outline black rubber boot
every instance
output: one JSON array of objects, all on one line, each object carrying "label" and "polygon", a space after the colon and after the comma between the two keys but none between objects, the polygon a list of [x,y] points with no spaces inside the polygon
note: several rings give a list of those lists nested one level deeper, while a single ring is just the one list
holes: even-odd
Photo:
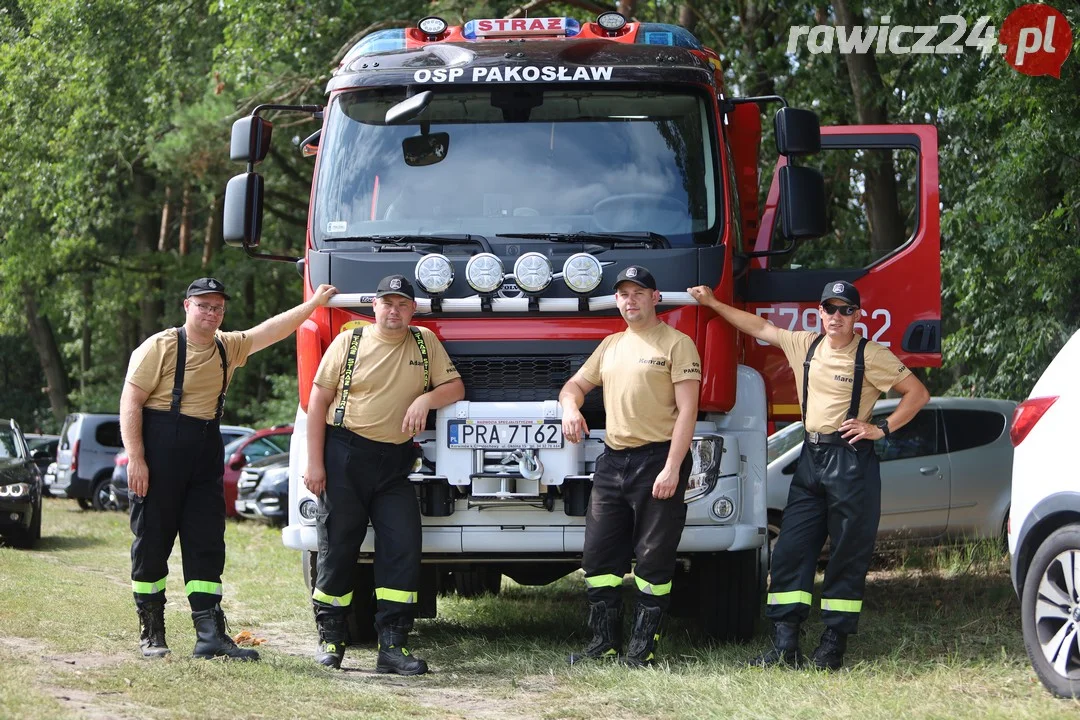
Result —
[{"label": "black rubber boot", "polygon": [[847,643],[847,635],[830,627],[826,627],[821,636],[820,643],[811,656],[812,665],[817,669],[838,671],[842,666]]},{"label": "black rubber boot", "polygon": [[392,673],[408,676],[423,674],[428,671],[428,665],[424,660],[414,657],[405,646],[408,634],[408,630],[401,626],[392,625],[379,629],[379,648],[376,667],[378,673]]},{"label": "black rubber boot", "polygon": [[165,636],[164,602],[146,602],[136,606],[140,624],[140,646],[144,657],[162,657],[171,653],[167,646]]},{"label": "black rubber boot", "polygon": [[799,650],[799,639],[800,627],[799,623],[783,622],[775,622],[773,633],[771,638],[772,648],[764,653],[749,660],[748,665],[760,667],[782,666],[797,667],[806,660]]},{"label": "black rubber boot", "polygon": [[622,652],[623,636],[623,625],[622,605],[611,606],[602,602],[590,603],[589,614],[587,622],[588,627],[593,633],[592,640],[580,653],[571,654],[568,661],[571,665],[592,660],[603,659],[618,659]]},{"label": "black rubber boot", "polygon": [[319,664],[333,668],[340,668],[346,647],[347,624],[344,616],[317,608],[315,612],[319,638],[319,643],[315,658]]},{"label": "black rubber boot", "polygon": [[655,658],[656,646],[660,638],[660,627],[663,616],[663,610],[658,607],[643,606],[639,604],[636,608],[631,637],[629,642],[625,661],[627,665],[638,667],[653,665]]},{"label": "black rubber boot", "polygon": [[192,617],[197,637],[192,657],[203,659],[210,659],[218,657],[240,660],[256,661],[260,658],[258,652],[252,649],[243,649],[238,647],[227,632],[225,615],[219,605],[204,611],[192,612]]}]

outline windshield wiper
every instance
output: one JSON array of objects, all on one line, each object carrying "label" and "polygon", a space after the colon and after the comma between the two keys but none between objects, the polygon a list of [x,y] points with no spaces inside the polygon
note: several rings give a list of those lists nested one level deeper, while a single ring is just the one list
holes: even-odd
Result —
[{"label": "windshield wiper", "polygon": [[499,233],[495,237],[521,239],[541,239],[556,242],[570,243],[583,242],[611,242],[616,244],[623,243],[648,243],[654,247],[667,249],[671,247],[670,242],[666,236],[650,231],[616,232],[591,232],[582,231],[573,233]]},{"label": "windshield wiper", "polygon": [[492,252],[490,245],[486,237],[467,233],[458,235],[431,235],[409,234],[379,235],[356,236],[337,238],[325,238],[331,242],[372,242],[379,245],[390,245],[407,246],[414,243],[444,246],[461,245],[480,245],[485,252]]}]

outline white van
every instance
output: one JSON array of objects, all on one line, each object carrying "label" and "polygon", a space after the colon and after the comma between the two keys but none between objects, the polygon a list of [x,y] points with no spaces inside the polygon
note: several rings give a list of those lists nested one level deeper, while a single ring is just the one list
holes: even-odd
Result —
[{"label": "white van", "polygon": [[67,416],[60,434],[55,481],[50,486],[50,494],[76,499],[83,509],[105,510],[110,504],[110,481],[114,465],[114,457],[123,449],[118,414],[73,413]]},{"label": "white van", "polygon": [[1012,581],[1021,603],[1022,629],[1027,653],[1041,681],[1056,696],[1073,698],[1080,697],[1080,476],[1072,446],[1075,441],[1077,418],[1080,414],[1080,331],[1075,333],[1044,372],[1027,399],[1016,408],[1010,436],[1015,447],[1009,539]]}]

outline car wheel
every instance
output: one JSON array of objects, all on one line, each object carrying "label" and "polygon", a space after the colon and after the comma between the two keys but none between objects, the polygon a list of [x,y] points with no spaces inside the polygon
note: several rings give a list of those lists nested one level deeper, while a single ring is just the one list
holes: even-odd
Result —
[{"label": "car wheel", "polygon": [[93,509],[93,504],[91,499],[85,498],[78,498],[77,500],[79,507],[83,510],[89,510]]},{"label": "car wheel", "polygon": [[767,535],[769,546],[769,551],[770,565],[772,555],[780,530],[782,522],[782,513],[778,511],[773,511],[768,513],[767,524]]},{"label": "car wheel", "polygon": [[33,508],[34,515],[29,528],[13,528],[8,531],[8,540],[13,547],[24,549],[32,549],[37,543],[41,536],[41,508],[42,504],[40,500]]},{"label": "car wheel", "polygon": [[111,500],[108,476],[97,480],[93,486],[90,502],[94,510],[101,511],[115,509]]},{"label": "car wheel", "polygon": [[1080,525],[1068,525],[1053,532],[1037,549],[1027,573],[1021,601],[1023,637],[1028,656],[1040,680],[1051,693],[1062,698],[1080,698]]}]

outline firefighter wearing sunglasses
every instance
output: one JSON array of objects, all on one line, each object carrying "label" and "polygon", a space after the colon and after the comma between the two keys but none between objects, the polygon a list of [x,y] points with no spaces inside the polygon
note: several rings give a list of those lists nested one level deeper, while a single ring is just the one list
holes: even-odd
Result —
[{"label": "firefighter wearing sunglasses", "polygon": [[[699,303],[711,309],[741,332],[780,348],[794,371],[806,433],[773,555],[766,614],[773,623],[772,646],[749,662],[757,667],[810,665],[818,669],[837,670],[842,666],[848,635],[857,632],[867,570],[871,559],[880,515],[880,473],[873,441],[888,437],[912,419],[929,399],[929,392],[889,349],[854,332],[861,315],[859,291],[849,282],[837,281],[825,285],[818,310],[823,333],[781,330],[759,316],[718,302],[711,289],[702,285],[688,290]],[[817,560],[827,536],[832,544],[820,602],[825,628],[819,644],[808,660],[799,651],[800,626],[809,616]],[[869,422],[877,398],[892,389],[902,397],[894,412],[876,426]]]}]

